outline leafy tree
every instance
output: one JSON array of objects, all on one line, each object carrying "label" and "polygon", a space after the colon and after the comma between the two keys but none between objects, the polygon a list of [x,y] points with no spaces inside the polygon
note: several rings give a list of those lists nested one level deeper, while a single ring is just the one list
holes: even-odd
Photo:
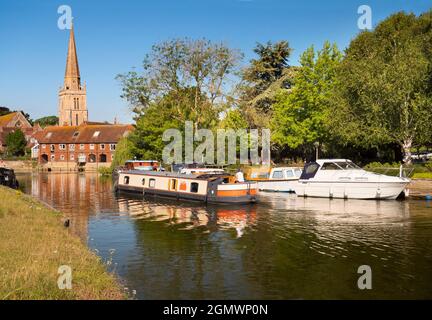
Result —
[{"label": "leafy tree", "polygon": [[241,94],[240,101],[240,105],[249,124],[253,127],[267,127],[271,114],[275,96],[280,88],[290,88],[295,71],[296,70],[288,65],[288,60],[292,51],[287,41],[281,41],[274,43],[269,41],[265,44],[258,43],[254,50],[258,57],[257,59],[252,59],[249,66],[244,69],[242,76],[242,81],[239,86]]},{"label": "leafy tree", "polygon": [[6,115],[12,112],[9,108],[4,106],[0,106],[0,116]]},{"label": "leafy tree", "polygon": [[43,128],[47,126],[53,126],[58,124],[59,118],[56,116],[47,116],[38,119],[34,121],[35,125],[36,123],[38,124]]},{"label": "leafy tree", "polygon": [[276,102],[274,106],[274,114],[271,121],[272,135],[272,141],[281,146],[285,146],[293,149],[302,148],[309,151],[314,149],[314,143],[321,144],[329,139],[328,130],[329,132],[330,105],[333,89],[336,84],[335,77],[337,68],[343,56],[335,44],[331,45],[329,42],[325,42],[322,49],[316,52],[313,47],[308,48],[300,57],[300,68],[298,69],[292,90],[280,90],[276,98]]},{"label": "leafy tree", "polygon": [[170,41],[163,42],[154,46],[151,53],[147,55],[144,61],[144,70],[142,75],[135,71],[116,76],[122,84],[122,97],[128,100],[135,115],[136,129],[128,138],[132,145],[131,150],[132,154],[139,158],[151,158],[161,160],[162,151],[166,143],[162,141],[163,132],[167,129],[176,128],[183,130],[185,121],[194,121],[195,129],[200,128],[212,129],[217,127],[219,114],[232,104],[233,99],[227,85],[236,73],[237,64],[242,57],[240,53],[221,44],[216,44],[206,40],[175,39]]},{"label": "leafy tree", "polygon": [[374,31],[363,32],[354,39],[347,50],[345,58],[338,73],[338,86],[334,97],[335,107],[333,111],[334,127],[347,143],[363,146],[373,147],[381,144],[396,143],[400,146],[404,153],[404,162],[411,163],[411,147],[425,143],[431,138],[432,110],[432,10],[418,17],[413,14],[398,13],[391,16],[379,24]]},{"label": "leafy tree", "polygon": [[129,160],[133,159],[133,155],[131,151],[133,147],[131,141],[126,137],[122,137],[118,142],[116,147],[116,151],[114,155],[114,158],[111,165],[111,169],[113,169],[117,167],[118,166],[124,165],[127,160]]},{"label": "leafy tree", "polygon": [[[142,75],[135,71],[116,76],[123,86],[122,97],[128,99],[137,120],[145,113],[146,109],[159,103],[168,96],[172,97],[173,106],[172,110],[178,118],[194,121],[197,126],[214,126],[217,122],[217,114],[227,107],[231,98],[227,84],[235,74],[237,65],[242,56],[239,52],[233,50],[222,44],[213,43],[207,40],[174,39],[153,46],[152,52],[145,57],[143,65],[144,69]],[[184,101],[189,100],[192,91],[193,99],[192,104],[185,109]]]},{"label": "leafy tree", "polygon": [[27,144],[24,133],[19,129],[16,130],[11,132],[6,136],[6,149],[8,154],[14,156],[21,156],[25,154],[25,149]]}]

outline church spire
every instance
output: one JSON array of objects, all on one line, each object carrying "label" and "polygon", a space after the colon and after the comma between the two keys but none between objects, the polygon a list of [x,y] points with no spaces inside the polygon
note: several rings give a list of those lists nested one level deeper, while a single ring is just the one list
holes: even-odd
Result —
[{"label": "church spire", "polygon": [[62,125],[77,126],[88,121],[88,114],[86,102],[86,89],[85,85],[81,85],[80,77],[74,33],[73,24],[70,32],[64,81],[64,85],[59,92],[59,124]]},{"label": "church spire", "polygon": [[65,87],[68,87],[70,89],[79,89],[80,85],[80,75],[76,47],[75,41],[73,23],[70,32],[68,49],[66,65],[65,76]]}]

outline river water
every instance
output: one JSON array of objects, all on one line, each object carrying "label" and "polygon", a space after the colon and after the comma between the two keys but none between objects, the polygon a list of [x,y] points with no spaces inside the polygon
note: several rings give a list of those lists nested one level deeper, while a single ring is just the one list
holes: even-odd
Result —
[{"label": "river water", "polygon": [[[139,299],[367,299],[432,298],[432,202],[418,200],[402,201],[388,201],[304,199],[291,194],[261,193],[259,203],[245,206],[224,205],[212,206],[151,197],[145,198],[114,194],[111,179],[89,174],[68,174],[42,173],[19,175],[18,178],[24,191],[62,211],[71,221],[70,231],[77,235],[106,262],[109,270],[115,272],[128,289]],[[372,289],[359,290],[357,282],[359,278],[358,268],[363,265],[370,266],[372,274]]]}]

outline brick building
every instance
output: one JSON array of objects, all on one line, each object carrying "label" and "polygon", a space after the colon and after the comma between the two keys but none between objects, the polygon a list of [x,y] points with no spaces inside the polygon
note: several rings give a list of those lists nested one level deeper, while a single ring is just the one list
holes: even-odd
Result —
[{"label": "brick building", "polygon": [[133,129],[133,125],[90,124],[84,123],[78,126],[52,126],[46,128],[35,136],[39,144],[38,161],[41,164],[45,164],[55,162],[75,164],[83,166],[88,163],[111,163],[115,152],[118,141],[123,137],[127,136]]}]

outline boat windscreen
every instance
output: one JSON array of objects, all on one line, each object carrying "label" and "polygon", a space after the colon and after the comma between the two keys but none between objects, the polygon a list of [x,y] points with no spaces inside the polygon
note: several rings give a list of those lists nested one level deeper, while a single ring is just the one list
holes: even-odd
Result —
[{"label": "boat windscreen", "polygon": [[299,179],[309,179],[314,177],[320,167],[318,163],[314,162],[311,162],[306,164],[302,173]]}]

